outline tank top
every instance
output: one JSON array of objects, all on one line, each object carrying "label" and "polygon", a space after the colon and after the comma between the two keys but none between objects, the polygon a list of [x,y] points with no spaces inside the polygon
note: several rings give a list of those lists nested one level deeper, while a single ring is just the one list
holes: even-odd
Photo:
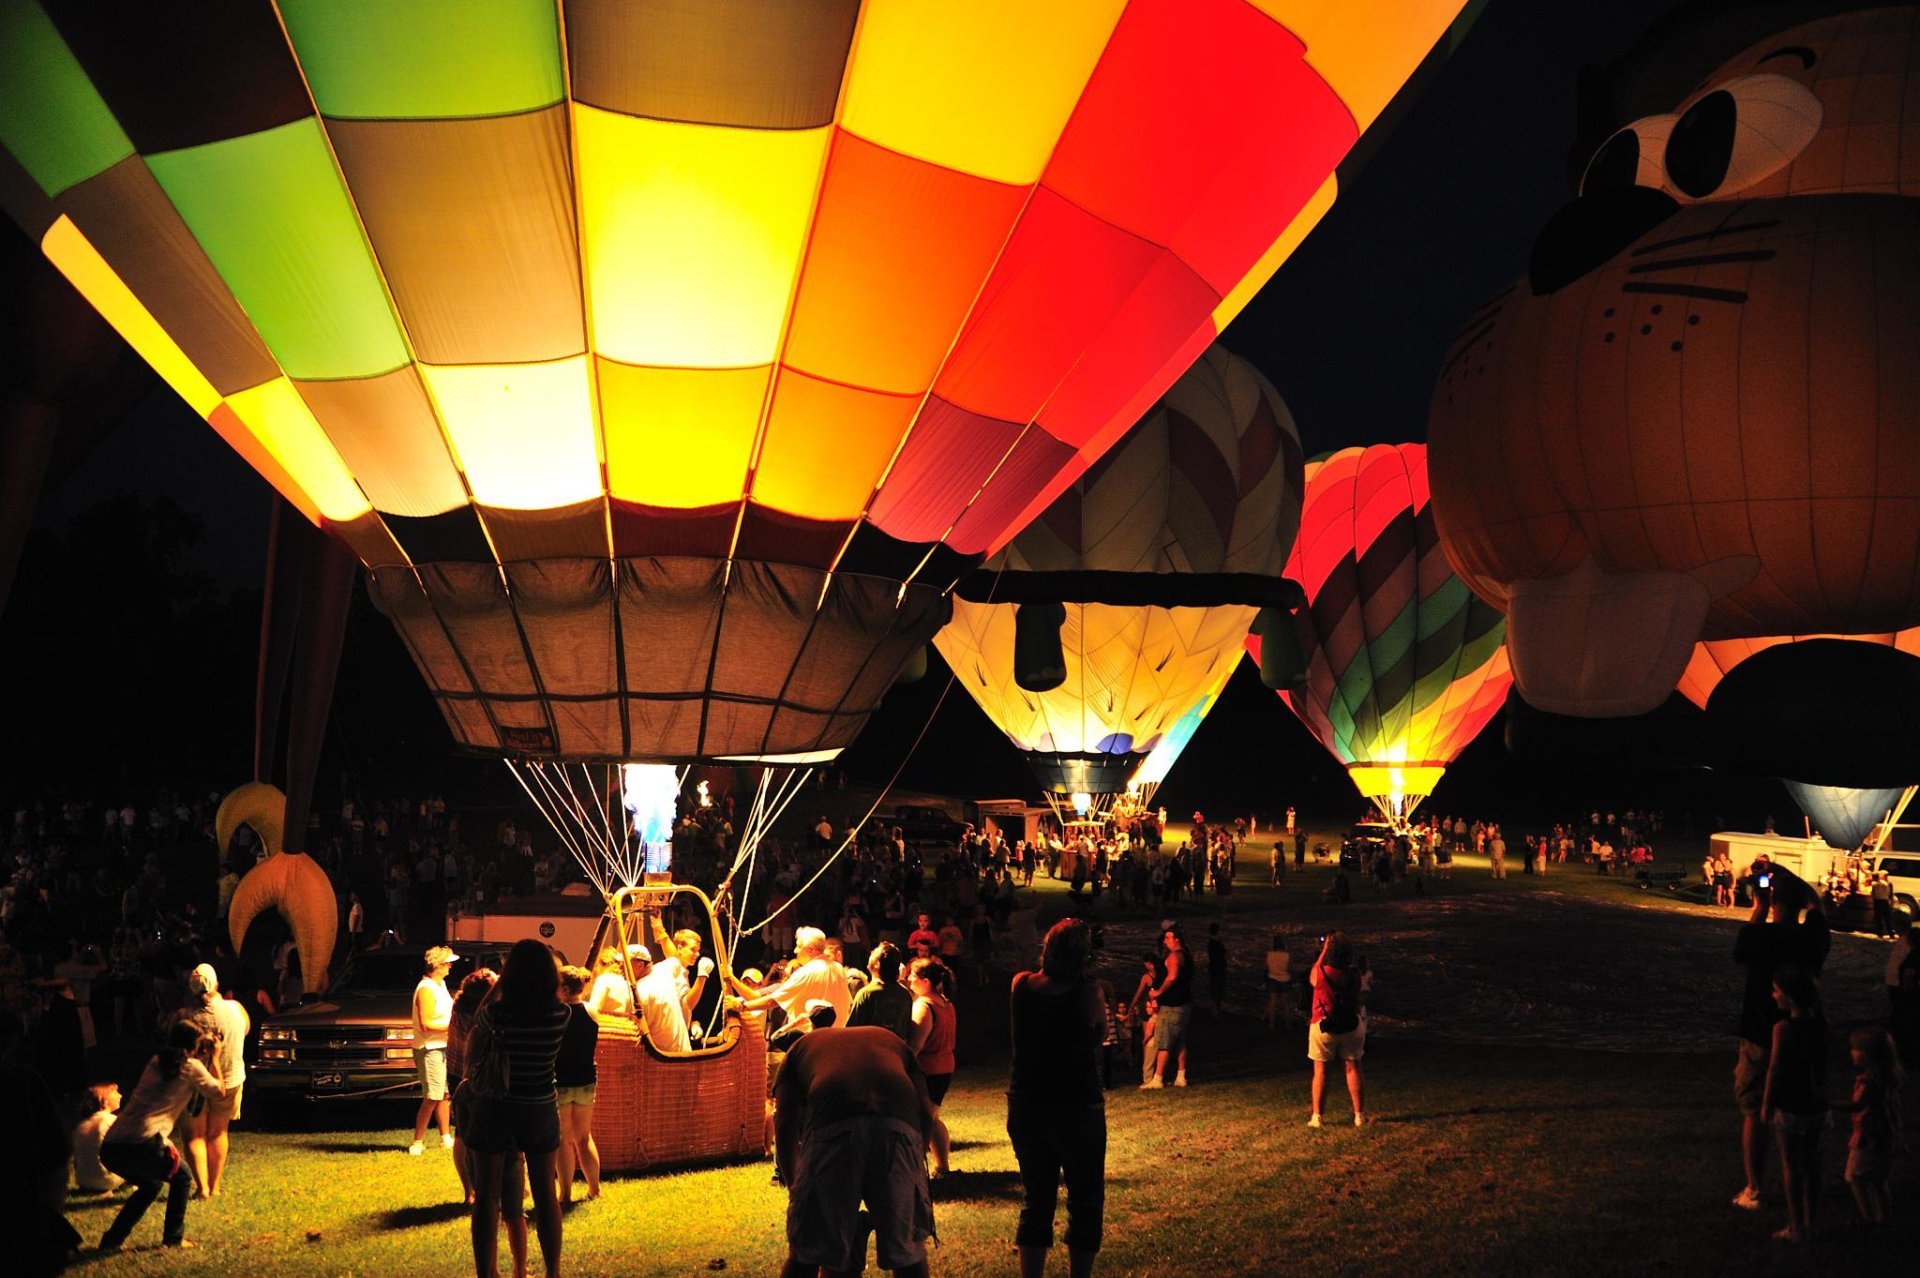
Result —
[{"label": "tank top", "polygon": [[1826,1025],[1823,1015],[1815,1015],[1790,1018],[1785,1022],[1786,1032],[1775,1067],[1776,1081],[1771,1099],[1774,1108],[1794,1115],[1812,1115],[1826,1112],[1830,1106],[1826,1091],[1825,1049]]},{"label": "tank top", "polygon": [[1056,995],[1034,992],[1031,977],[1016,986],[1011,997],[1012,1059],[1008,1095],[1014,1101],[1048,1104],[1103,1106],[1104,1096],[1096,1058],[1103,1028],[1087,1025],[1069,1013],[1082,995],[1085,982],[1072,983]]},{"label": "tank top", "polygon": [[932,1025],[927,1038],[917,1055],[923,1073],[929,1076],[939,1076],[953,1073],[955,1066],[954,1051],[957,1019],[956,1010],[950,1002],[937,998],[925,1000],[932,1016]]},{"label": "tank top", "polygon": [[1177,973],[1160,997],[1160,1005],[1164,1007],[1182,1007],[1190,1005],[1193,968],[1193,959],[1190,952],[1183,950]]}]

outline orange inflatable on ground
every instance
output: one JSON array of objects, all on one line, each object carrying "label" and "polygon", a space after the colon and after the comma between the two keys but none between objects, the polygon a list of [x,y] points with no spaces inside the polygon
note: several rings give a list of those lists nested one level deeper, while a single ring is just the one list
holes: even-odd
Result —
[{"label": "orange inflatable on ground", "polygon": [[1750,43],[1697,86],[1613,133],[1586,163],[1580,198],[1553,219],[1535,245],[1529,276],[1483,305],[1456,340],[1434,394],[1430,430],[1434,507],[1447,558],[1476,594],[1506,609],[1514,679],[1529,704],[1558,713],[1599,717],[1640,713],[1656,707],[1685,675],[1698,643],[1794,634],[1890,632],[1920,621],[1920,260],[1920,117],[1913,55],[1920,8],[1909,5],[1847,13],[1783,31],[1746,30]]}]

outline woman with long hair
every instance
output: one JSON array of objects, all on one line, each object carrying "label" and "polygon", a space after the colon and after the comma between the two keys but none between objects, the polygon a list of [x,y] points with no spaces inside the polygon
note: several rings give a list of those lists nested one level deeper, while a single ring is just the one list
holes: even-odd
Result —
[{"label": "woman with long hair", "polygon": [[913,995],[912,1026],[908,1046],[914,1051],[926,1080],[936,1119],[930,1143],[934,1161],[933,1178],[944,1176],[950,1171],[950,1136],[939,1112],[955,1069],[954,1049],[958,1016],[951,999],[953,983],[951,971],[935,958],[916,958],[908,967],[908,988]]},{"label": "woman with long hair", "polygon": [[228,1090],[209,1069],[215,1058],[217,1043],[189,1019],[172,1025],[164,1047],[148,1062],[132,1095],[125,1101],[115,1122],[102,1141],[99,1158],[104,1169],[133,1184],[133,1192],[104,1235],[98,1249],[104,1253],[117,1252],[164,1187],[169,1191],[161,1242],[170,1249],[194,1246],[184,1237],[185,1217],[192,1184],[191,1174],[170,1140],[175,1126],[193,1098],[224,1100]]},{"label": "woman with long hair", "polygon": [[[468,1044],[469,1090],[467,1145],[471,1151],[474,1197],[471,1225],[473,1251],[478,1278],[493,1278],[497,1271],[498,1227],[504,1202],[517,1214],[523,1191],[530,1188],[534,1203],[535,1225],[548,1278],[560,1273],[562,1225],[555,1166],[560,1139],[554,1069],[571,1011],[559,998],[559,967],[550,949],[537,940],[523,939],[513,946],[491,998],[482,1007]],[[485,1094],[478,1090],[483,1041],[489,1052],[505,1058],[507,1079],[504,1095]],[[515,1154],[525,1156],[524,1185],[522,1168]]]},{"label": "woman with long hair", "polygon": [[585,968],[569,966],[561,968],[560,987],[569,1015],[555,1067],[555,1076],[561,1132],[558,1160],[560,1199],[567,1205],[573,1201],[572,1185],[576,1166],[586,1180],[588,1201],[601,1197],[600,1161],[592,1130],[597,1088],[596,1052],[599,1026],[583,1003],[592,976]]},{"label": "woman with long hair", "polygon": [[1826,1074],[1826,1025],[1817,984],[1809,972],[1794,966],[1782,966],[1773,977],[1773,1000],[1784,1016],[1773,1026],[1771,1048],[1762,1096],[1761,1119],[1775,1129],[1787,1208],[1787,1224],[1773,1235],[1781,1241],[1801,1242],[1811,1236],[1821,1191],[1820,1138],[1830,1110]]},{"label": "woman with long hair", "polygon": [[457,991],[447,1033],[447,1058],[448,1086],[454,1123],[453,1158],[460,1181],[463,1201],[471,1206],[474,1195],[467,1148],[461,1133],[465,1120],[463,1112],[467,1099],[461,1095],[461,1085],[467,1073],[466,1059],[468,1042],[477,1013],[499,979],[498,973],[489,968],[479,968],[464,977]]},{"label": "woman with long hair", "polygon": [[1069,918],[1054,925],[1043,940],[1039,971],[1016,974],[1011,987],[1012,1060],[1008,1096],[1007,1128],[1022,1178],[1024,1201],[1016,1236],[1022,1278],[1041,1278],[1051,1241],[1059,1186],[1065,1180],[1068,1218],[1066,1237],[1072,1278],[1090,1275],[1102,1238],[1106,1139],[1104,1095],[1096,1059],[1106,1026],[1106,1005],[1097,983],[1088,978],[1092,933],[1085,922]]}]

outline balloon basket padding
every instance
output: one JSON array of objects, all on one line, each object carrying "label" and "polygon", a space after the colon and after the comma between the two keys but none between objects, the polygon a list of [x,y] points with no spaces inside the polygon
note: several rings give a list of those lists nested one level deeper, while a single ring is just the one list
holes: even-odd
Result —
[{"label": "balloon basket padding", "polygon": [[762,1018],[729,1015],[717,1043],[683,1056],[657,1052],[629,1017],[609,1016],[602,1020],[596,1053],[597,1085],[594,1132],[604,1171],[642,1171],[762,1156],[768,1080],[767,1049]]}]

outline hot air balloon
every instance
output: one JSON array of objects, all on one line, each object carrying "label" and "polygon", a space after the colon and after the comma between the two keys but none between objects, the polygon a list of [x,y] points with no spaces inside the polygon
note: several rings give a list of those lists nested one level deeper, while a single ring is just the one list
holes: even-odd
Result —
[{"label": "hot air balloon", "polygon": [[[1305,588],[1308,604],[1296,614],[1297,635],[1308,661],[1305,687],[1279,694],[1315,736],[1344,765],[1357,788],[1392,822],[1402,822],[1437,783],[1444,769],[1500,708],[1512,681],[1503,644],[1504,617],[1472,594],[1440,554],[1427,485],[1426,448],[1418,443],[1343,449],[1308,463],[1301,532],[1286,573]],[[1258,658],[1262,641],[1254,635],[1248,647]]]},{"label": "hot air balloon", "polygon": [[1718,764],[1737,771],[1778,776],[1829,845],[1840,851],[1857,851],[1889,813],[1903,809],[1913,779],[1920,778],[1920,746],[1913,741],[1909,717],[1920,711],[1920,630],[1874,634],[1786,636],[1698,644],[1678,689],[1706,712]]},{"label": "hot air balloon", "polygon": [[618,4],[597,0],[293,0],[99,8],[72,0],[7,0],[0,10],[0,199],[56,265],[193,407],[307,517],[354,549],[462,746],[527,759],[820,761],[848,743],[908,656],[947,618],[946,590],[1102,453],[1200,352],[1333,201],[1332,169],[1454,19],[1459,0],[1327,4],[1322,0],[1112,0],[1034,9],[1008,0],[945,7],[848,0]]},{"label": "hot air balloon", "polygon": [[1076,481],[996,559],[960,587],[952,619],[934,641],[959,681],[1023,754],[1053,801],[1071,798],[1080,814],[1123,792],[1145,755],[1222,687],[1241,656],[1243,639],[1261,608],[1282,606],[1298,595],[1280,576],[1299,518],[1301,460],[1296,429],[1276,390],[1249,365],[1216,345],[1197,362],[1125,439]]},{"label": "hot air balloon", "polygon": [[1233,664],[1203,698],[1175,721],[1141,763],[1128,782],[1128,795],[1143,808],[1152,806],[1159,787],[1183,753],[1230,679],[1237,662]]},{"label": "hot air balloon", "polygon": [[1920,623],[1920,581],[1910,561],[1920,538],[1920,365],[1909,356],[1920,336],[1920,225],[1908,203],[1920,181],[1902,162],[1920,6],[1862,7],[1783,30],[1774,6],[1700,7],[1695,28],[1665,26],[1628,94],[1615,96],[1616,126],[1586,157],[1580,195],[1540,231],[1527,277],[1490,299],[1463,324],[1435,389],[1430,424],[1435,509],[1448,560],[1480,597],[1507,609],[1515,677],[1527,702],[1547,711],[1595,718],[1648,712],[1677,685],[1698,642],[1801,633],[1891,631]]}]

